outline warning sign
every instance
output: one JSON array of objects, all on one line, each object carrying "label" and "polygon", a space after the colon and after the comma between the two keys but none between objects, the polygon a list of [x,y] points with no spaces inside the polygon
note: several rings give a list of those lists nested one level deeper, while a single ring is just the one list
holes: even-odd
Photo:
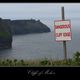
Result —
[{"label": "warning sign", "polygon": [[66,21],[62,20],[58,20],[54,21],[54,29],[55,33],[56,41],[64,41],[71,40],[71,25],[70,20],[64,20]]}]

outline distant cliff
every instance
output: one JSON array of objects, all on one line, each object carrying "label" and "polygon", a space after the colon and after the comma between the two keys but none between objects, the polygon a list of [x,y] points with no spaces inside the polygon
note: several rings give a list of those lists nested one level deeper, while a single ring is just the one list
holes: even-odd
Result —
[{"label": "distant cliff", "polygon": [[13,47],[12,46],[12,36],[15,35],[27,34],[34,33],[39,33],[50,32],[50,29],[48,28],[49,27],[44,24],[39,20],[37,20],[37,21],[33,19],[29,20],[16,20],[4,19],[0,18],[0,49],[9,48]]},{"label": "distant cliff", "polygon": [[33,19],[29,20],[13,20],[7,19],[3,19],[3,21],[7,23],[10,27],[12,31],[12,34],[15,35],[26,34],[35,33],[39,33],[50,32],[50,28],[47,28],[49,27],[44,24],[39,20],[37,20],[37,21]]},{"label": "distant cliff", "polygon": [[39,33],[50,32],[50,29],[47,27],[49,26],[47,26],[41,22],[40,21],[40,20],[37,21],[32,19],[30,20],[12,20],[10,23],[12,30],[13,35],[24,34],[35,33]]}]

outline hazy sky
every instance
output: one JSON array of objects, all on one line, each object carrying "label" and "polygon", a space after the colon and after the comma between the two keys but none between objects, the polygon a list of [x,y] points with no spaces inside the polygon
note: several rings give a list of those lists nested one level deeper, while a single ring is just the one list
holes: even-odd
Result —
[{"label": "hazy sky", "polygon": [[58,20],[59,19],[60,21],[61,17],[61,6],[64,6],[65,10],[65,18],[68,19],[80,19],[80,3],[0,3],[0,17],[2,17],[4,19],[31,19],[32,18],[38,20],[39,19],[44,23],[50,27],[52,29],[53,24],[54,20]]}]

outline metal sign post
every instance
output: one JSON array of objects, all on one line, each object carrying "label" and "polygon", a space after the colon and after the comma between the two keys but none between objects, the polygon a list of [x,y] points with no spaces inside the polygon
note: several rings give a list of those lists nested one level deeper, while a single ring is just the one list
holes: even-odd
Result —
[{"label": "metal sign post", "polygon": [[54,23],[54,32],[55,34],[54,35],[56,39],[56,41],[60,41],[58,42],[62,41],[63,42],[63,46],[64,56],[64,60],[67,61],[67,52],[66,41],[72,40],[71,39],[72,34],[71,31],[71,21],[69,20],[65,20],[65,19],[64,15],[65,17],[64,13],[64,7],[61,7],[61,14],[62,20],[55,20]]},{"label": "metal sign post", "polygon": [[[66,41],[63,41],[63,45],[64,53],[64,60],[68,61],[67,60],[67,52]],[[65,20],[64,9],[64,7],[62,7],[61,10],[62,16],[62,20]]]}]

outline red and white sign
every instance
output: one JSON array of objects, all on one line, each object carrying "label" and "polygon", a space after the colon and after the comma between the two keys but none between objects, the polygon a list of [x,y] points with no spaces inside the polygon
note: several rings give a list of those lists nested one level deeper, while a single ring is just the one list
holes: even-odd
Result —
[{"label": "red and white sign", "polygon": [[55,33],[56,41],[64,41],[71,40],[71,25],[70,20],[57,20],[55,21],[54,22],[54,27]]}]

